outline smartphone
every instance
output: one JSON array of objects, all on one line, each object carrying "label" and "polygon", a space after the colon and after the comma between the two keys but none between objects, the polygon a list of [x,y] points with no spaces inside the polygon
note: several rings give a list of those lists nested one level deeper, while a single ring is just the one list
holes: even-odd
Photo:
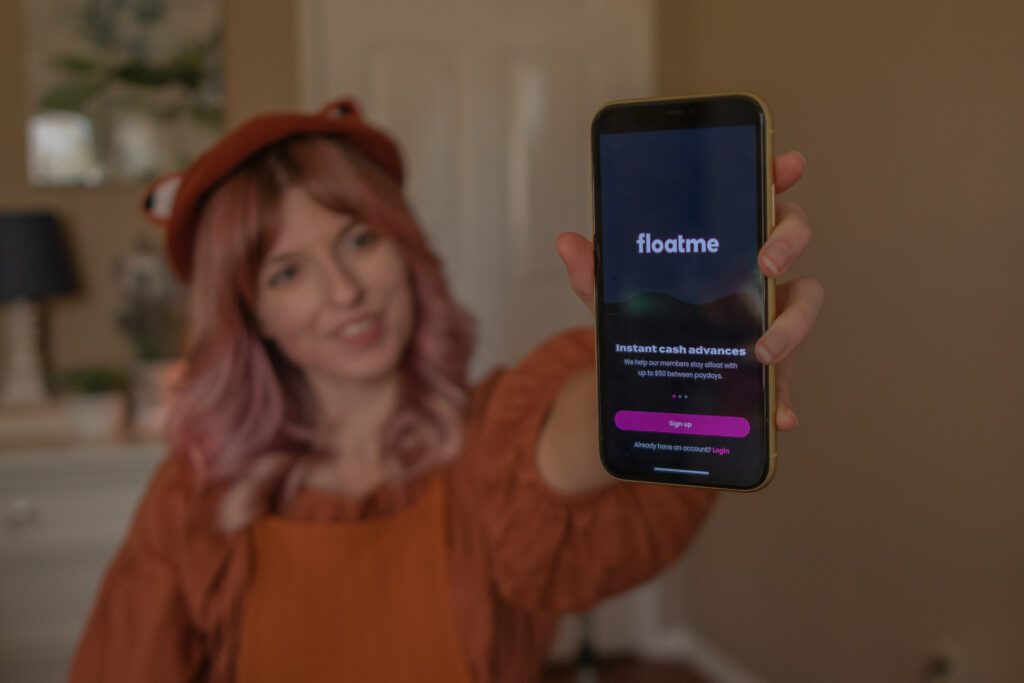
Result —
[{"label": "smartphone", "polygon": [[765,487],[774,475],[776,452],[774,367],[761,365],[754,353],[755,344],[775,317],[774,281],[761,274],[756,257],[774,225],[772,127],[769,109],[761,97],[748,93],[726,93],[703,96],[614,101],[601,108],[592,121],[592,148],[595,225],[596,346],[601,459],[606,470],[618,479],[750,491]]}]

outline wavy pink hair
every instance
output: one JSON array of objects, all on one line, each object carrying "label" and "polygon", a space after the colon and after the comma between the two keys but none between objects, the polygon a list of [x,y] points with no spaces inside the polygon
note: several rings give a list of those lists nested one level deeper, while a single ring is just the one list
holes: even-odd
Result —
[{"label": "wavy pink hair", "polygon": [[317,404],[302,372],[270,342],[260,337],[254,315],[257,275],[262,261],[280,231],[279,204],[284,189],[299,185],[324,207],[357,215],[396,244],[408,268],[415,302],[415,319],[411,341],[402,358],[403,391],[394,415],[384,423],[379,441],[389,476],[395,483],[455,457],[461,448],[464,410],[467,399],[466,370],[473,343],[474,319],[451,298],[438,258],[432,252],[393,178],[339,139],[322,136],[294,136],[261,151],[223,180],[205,200],[198,217],[194,249],[184,373],[177,387],[167,423],[167,437],[173,453],[190,458],[200,483],[251,481],[247,522],[259,511],[271,508],[296,465],[318,454],[314,433]]}]

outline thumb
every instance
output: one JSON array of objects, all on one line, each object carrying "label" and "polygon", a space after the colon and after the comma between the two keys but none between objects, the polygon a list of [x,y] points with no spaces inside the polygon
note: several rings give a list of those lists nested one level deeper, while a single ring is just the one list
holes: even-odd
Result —
[{"label": "thumb", "polygon": [[556,237],[555,246],[566,268],[570,287],[593,314],[594,312],[594,253],[591,241],[575,232],[563,232]]}]

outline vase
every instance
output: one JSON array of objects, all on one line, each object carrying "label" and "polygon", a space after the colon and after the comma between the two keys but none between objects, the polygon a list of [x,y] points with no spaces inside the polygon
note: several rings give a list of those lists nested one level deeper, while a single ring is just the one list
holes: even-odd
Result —
[{"label": "vase", "polygon": [[127,419],[127,402],[124,395],[119,391],[106,391],[93,393],[73,393],[63,400],[72,435],[76,440],[89,441],[111,441],[119,439],[125,435]]},{"label": "vase", "polygon": [[135,435],[142,438],[158,438],[162,435],[174,386],[184,368],[184,362],[179,359],[163,359],[141,362],[135,370],[132,392],[132,430]]}]

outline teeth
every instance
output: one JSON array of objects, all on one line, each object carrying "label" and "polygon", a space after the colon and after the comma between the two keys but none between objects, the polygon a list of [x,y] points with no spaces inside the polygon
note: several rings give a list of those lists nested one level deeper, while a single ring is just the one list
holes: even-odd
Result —
[{"label": "teeth", "polygon": [[341,335],[345,337],[350,337],[355,336],[364,332],[374,324],[374,320],[373,318],[349,324],[344,326],[341,331]]}]

